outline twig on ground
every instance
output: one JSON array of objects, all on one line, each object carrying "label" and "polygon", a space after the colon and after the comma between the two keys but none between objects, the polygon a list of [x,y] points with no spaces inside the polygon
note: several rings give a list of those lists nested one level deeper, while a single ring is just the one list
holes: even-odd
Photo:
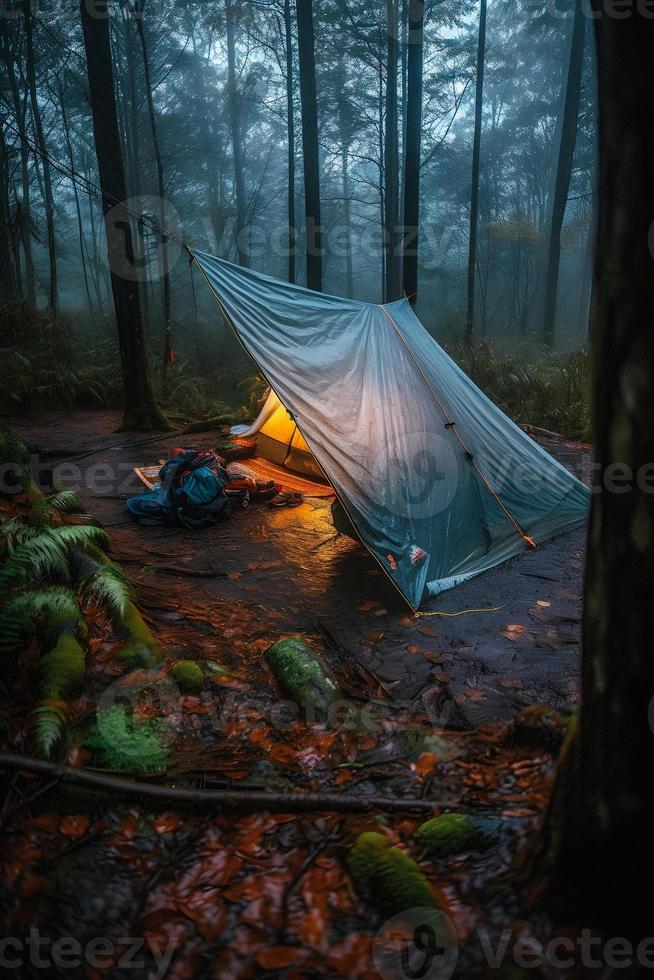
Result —
[{"label": "twig on ground", "polygon": [[139,796],[172,804],[194,803],[234,809],[251,809],[275,812],[368,812],[372,810],[432,812],[437,803],[413,798],[402,799],[379,796],[358,796],[334,793],[275,792],[239,790],[200,790],[177,788],[147,783],[120,777],[103,776],[86,770],[17,755],[2,753],[0,757],[0,769],[22,770],[55,777],[61,781],[129,796]]}]

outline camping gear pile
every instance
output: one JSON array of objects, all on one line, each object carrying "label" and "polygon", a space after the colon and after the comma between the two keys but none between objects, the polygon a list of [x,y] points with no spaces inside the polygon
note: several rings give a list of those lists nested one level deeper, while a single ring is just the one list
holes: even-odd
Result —
[{"label": "camping gear pile", "polygon": [[282,494],[281,489],[274,481],[260,482],[247,467],[237,463],[225,465],[225,460],[213,450],[175,449],[172,456],[163,463],[158,475],[158,483],[150,491],[127,499],[127,508],[144,526],[170,522],[191,529],[208,527],[229,517],[234,507],[246,508],[252,500],[265,499],[275,506],[295,506],[302,502],[300,495]]}]

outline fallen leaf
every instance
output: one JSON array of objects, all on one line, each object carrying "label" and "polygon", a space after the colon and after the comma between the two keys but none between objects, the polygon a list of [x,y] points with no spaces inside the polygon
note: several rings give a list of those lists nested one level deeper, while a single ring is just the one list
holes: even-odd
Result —
[{"label": "fallen leaf", "polygon": [[504,628],[503,633],[509,640],[516,640],[521,635],[527,632],[527,628],[521,624],[509,624]]},{"label": "fallen leaf", "polygon": [[378,642],[382,639],[384,635],[384,631],[373,631],[369,633],[362,636],[360,642],[363,643],[373,643]]},{"label": "fallen leaf", "polygon": [[77,816],[70,816],[63,818],[58,829],[65,835],[75,838],[83,837],[90,825],[90,821],[89,817],[82,815]]},{"label": "fallen leaf", "polygon": [[425,752],[418,756],[415,762],[411,764],[412,771],[425,775],[431,775],[435,770],[439,762],[438,757],[433,753],[429,752]]},{"label": "fallen leaf", "polygon": [[176,812],[167,814],[163,813],[153,821],[153,827],[158,834],[164,834],[172,832],[179,825],[180,817]]},{"label": "fallen leaf", "polygon": [[261,950],[256,954],[255,959],[258,965],[264,969],[277,969],[286,967],[295,963],[304,956],[304,952],[296,947],[290,947],[276,946]]},{"label": "fallen leaf", "polygon": [[31,875],[22,881],[19,890],[21,897],[26,898],[31,898],[41,894],[48,884],[47,879],[37,875]]}]

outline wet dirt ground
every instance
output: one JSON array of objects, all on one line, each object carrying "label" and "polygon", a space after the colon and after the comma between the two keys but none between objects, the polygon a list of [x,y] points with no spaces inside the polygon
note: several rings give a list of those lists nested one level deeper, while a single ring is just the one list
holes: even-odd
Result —
[{"label": "wet dirt ground", "polygon": [[[151,437],[116,432],[120,416],[111,412],[80,412],[15,423],[14,429],[52,470],[55,483],[77,487],[87,510],[98,517],[111,533],[116,560],[123,561],[136,583],[158,584],[163,592],[192,587],[194,603],[202,606],[213,636],[225,640],[237,605],[245,619],[269,637],[290,632],[327,633],[341,648],[385,682],[397,700],[411,700],[428,685],[439,684],[452,704],[451,723],[459,727],[506,719],[528,704],[573,705],[579,698],[579,636],[585,531],[567,533],[424,604],[423,610],[448,613],[448,617],[415,618],[366,551],[344,536],[335,537],[327,500],[310,498],[298,509],[274,509],[261,504],[236,512],[230,521],[207,530],[189,531],[172,528],[142,528],[131,520],[125,508],[125,497],[143,490],[131,467],[155,463],[182,441],[205,448],[215,443],[215,434]],[[541,444],[573,472],[580,473],[589,448],[563,439],[541,438]],[[161,566],[186,567],[191,575],[177,575]],[[192,573],[215,570],[216,577],[192,577]],[[497,612],[457,613],[500,606]]]},{"label": "wet dirt ground", "polygon": [[[47,939],[46,961],[56,939],[73,938],[88,951],[78,967],[50,965],[47,976],[119,980],[160,976],[176,979],[318,978],[391,979],[407,975],[378,965],[374,937],[393,929],[393,920],[355,894],[346,857],[359,832],[375,830],[417,860],[452,924],[457,950],[449,977],[515,976],[510,953],[501,961],[504,974],[489,967],[487,951],[504,941],[547,934],[548,924],[525,908],[509,871],[534,835],[546,805],[561,732],[509,723],[523,706],[571,706],[579,697],[579,624],[584,534],[565,535],[440,597],[425,608],[449,613],[498,605],[499,611],[415,619],[362,547],[334,534],[327,501],[312,498],[293,511],[254,505],[208,531],[141,527],[126,514],[125,497],[141,489],[130,469],[157,461],[189,437],[118,433],[115,412],[82,412],[9,423],[58,484],[75,487],[88,511],[100,518],[112,537],[112,555],[134,582],[143,614],[165,649],[166,665],[154,680],[137,670],[127,673],[113,660],[117,645],[102,619],[91,623],[85,690],[74,704],[65,758],[72,765],[98,766],[83,738],[104,698],[127,696],[140,720],[163,716],[170,732],[170,768],[141,777],[185,786],[254,788],[273,793],[318,791],[420,801],[480,817],[489,824],[491,847],[428,861],[412,837],[423,817],[375,809],[355,815],[329,810],[297,816],[279,804],[252,812],[154,806],[113,794],[91,793],[21,775],[13,778],[2,817],[0,906],[5,934],[22,942],[31,928]],[[261,656],[281,636],[302,631],[320,650],[360,714],[352,727],[325,726],[300,717],[288,723],[279,716],[280,693]],[[202,662],[207,680],[200,696],[183,695],[158,683],[179,655]],[[9,750],[29,753],[28,709],[18,708],[8,734]],[[547,446],[571,469],[581,467],[583,447],[553,439]],[[88,943],[100,937],[113,944],[101,967],[89,961]],[[23,947],[11,977],[41,977]],[[126,940],[135,940],[134,964],[125,964]],[[193,436],[193,445],[210,447],[216,436]],[[558,975],[537,967],[528,973],[535,978]]]}]

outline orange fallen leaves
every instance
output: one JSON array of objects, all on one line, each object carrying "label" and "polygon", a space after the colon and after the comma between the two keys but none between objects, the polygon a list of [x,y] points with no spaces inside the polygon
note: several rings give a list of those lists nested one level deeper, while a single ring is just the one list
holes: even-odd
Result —
[{"label": "orange fallen leaves", "polygon": [[63,818],[59,826],[60,832],[67,836],[74,838],[78,838],[83,837],[90,825],[90,820],[88,816],[80,815],[76,816],[70,816]]},{"label": "orange fallen leaves", "polygon": [[290,966],[296,963],[306,955],[303,950],[293,947],[275,946],[261,950],[256,954],[255,959],[258,965],[264,969],[278,969]]},{"label": "orange fallen leaves", "polygon": [[422,752],[410,767],[413,771],[422,775],[432,775],[436,769],[440,760],[434,753],[428,752]]},{"label": "orange fallen leaves", "polygon": [[154,820],[153,825],[156,832],[161,835],[174,831],[180,823],[181,818],[179,814],[175,813],[163,813]]}]

